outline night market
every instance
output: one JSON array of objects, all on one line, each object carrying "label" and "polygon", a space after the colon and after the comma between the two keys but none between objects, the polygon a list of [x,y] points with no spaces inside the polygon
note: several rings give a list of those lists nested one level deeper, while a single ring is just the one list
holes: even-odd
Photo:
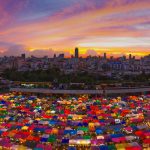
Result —
[{"label": "night market", "polygon": [[69,96],[65,97],[51,96],[35,96],[24,95],[20,93],[11,92],[6,94],[0,95],[0,149],[13,150],[50,150],[54,149],[59,150],[84,150],[88,149],[93,150],[143,150],[141,149],[149,150],[150,146],[150,95],[115,97],[116,98],[108,97],[106,98],[102,97],[82,95],[77,97]]}]

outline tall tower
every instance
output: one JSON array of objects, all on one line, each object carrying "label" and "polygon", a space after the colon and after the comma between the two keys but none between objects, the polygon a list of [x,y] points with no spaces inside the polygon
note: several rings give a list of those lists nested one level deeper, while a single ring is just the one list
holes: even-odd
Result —
[{"label": "tall tower", "polygon": [[27,56],[23,53],[22,55],[21,53],[21,58],[25,59],[26,57]]},{"label": "tall tower", "polygon": [[79,49],[77,48],[75,48],[75,58],[79,58]]},{"label": "tall tower", "polygon": [[56,58],[56,54],[54,54],[53,58]]},{"label": "tall tower", "polygon": [[108,54],[104,53],[104,59],[107,59],[107,55]]},{"label": "tall tower", "polygon": [[129,55],[129,60],[133,59],[132,58],[132,55],[130,53]]}]

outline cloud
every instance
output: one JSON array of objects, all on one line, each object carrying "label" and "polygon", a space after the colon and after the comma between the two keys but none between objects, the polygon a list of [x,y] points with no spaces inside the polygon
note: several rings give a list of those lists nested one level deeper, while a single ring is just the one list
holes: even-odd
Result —
[{"label": "cloud", "polygon": [[[105,46],[113,50],[118,46],[128,51],[131,47],[139,46],[140,48],[145,49],[145,46],[150,47],[143,39],[150,37],[149,23],[150,21],[150,5],[149,1],[145,0],[115,0],[111,1],[101,0],[61,0],[58,2],[55,0],[27,0],[23,1],[13,0],[0,0],[0,41],[3,41],[5,43],[0,43],[0,50],[1,52],[13,46],[18,45],[24,45],[25,48],[30,47],[27,51],[31,50],[29,49],[35,50],[34,53],[43,55],[41,51],[43,51],[47,54],[51,55],[54,52],[48,53],[47,51],[50,47],[56,51],[60,52],[61,51],[68,52],[68,49],[78,46],[84,46],[88,49],[95,48],[95,50]],[[137,37],[141,38],[140,42],[137,40],[132,40]],[[110,37],[111,37],[111,41],[108,41]],[[124,37],[127,40],[123,40]]]},{"label": "cloud", "polygon": [[84,47],[102,47],[106,48],[107,46],[107,48],[116,47],[144,47],[149,48],[150,46],[150,42],[149,44],[150,38],[150,37],[139,37],[135,38],[129,37],[94,37],[90,37],[86,39],[80,42],[82,43],[77,46]]},{"label": "cloud", "polygon": [[26,46],[20,45],[15,45],[11,46],[6,50],[2,53],[1,54],[1,55],[8,56],[19,56],[23,53],[27,53],[28,52],[25,47]]},{"label": "cloud", "polygon": [[51,49],[33,49],[31,52],[26,46],[22,45],[12,45],[14,46],[10,46],[7,50],[1,52],[0,55],[3,56],[21,56],[21,54],[25,53],[27,57],[28,56],[29,56],[43,57],[44,56],[53,57],[55,53],[58,57],[59,54],[64,53],[65,55],[65,57],[69,57],[70,56],[70,52],[66,51],[67,52],[59,51],[55,51]]},{"label": "cloud", "polygon": [[86,51],[86,55],[89,56],[89,55],[92,56],[97,56],[98,54],[96,51],[91,49],[90,51],[90,49]]},{"label": "cloud", "polygon": [[1,41],[0,42],[0,46],[3,47],[7,47],[10,46],[8,47],[13,46],[16,44],[7,42]]},{"label": "cloud", "polygon": [[70,55],[70,53],[68,52],[61,51],[57,51],[50,49],[42,49],[38,50],[40,49],[35,49],[35,50],[28,52],[30,51],[27,52],[29,56],[34,55],[32,56],[41,57],[45,56],[52,57],[53,57],[55,53],[58,57],[59,54],[64,53],[65,57],[69,57]]},{"label": "cloud", "polygon": [[16,23],[18,18],[19,18],[18,16],[26,6],[28,2],[28,0],[23,1],[13,0],[0,0],[0,28],[3,29],[4,29],[13,25]]}]

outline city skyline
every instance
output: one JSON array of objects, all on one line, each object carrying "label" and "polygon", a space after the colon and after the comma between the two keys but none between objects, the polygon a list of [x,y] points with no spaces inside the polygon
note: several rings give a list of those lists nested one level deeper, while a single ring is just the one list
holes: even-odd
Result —
[{"label": "city skyline", "polygon": [[34,53],[36,51],[33,51],[33,53],[27,53],[24,50],[24,53],[21,53],[18,55],[19,54],[15,55],[8,55],[0,56],[0,58],[6,58],[4,57],[11,58],[21,58],[19,57],[23,58],[23,59],[32,57],[37,58],[58,58],[65,59],[63,58],[70,59],[74,58],[78,59],[83,58],[83,59],[91,57],[89,58],[101,58],[106,60],[107,59],[112,60],[112,59],[116,60],[121,58],[125,59],[129,59],[129,60],[133,59],[133,60],[137,59],[135,60],[140,60],[141,58],[141,60],[146,57],[150,57],[150,53],[146,54],[148,55],[143,55],[143,57],[141,56],[142,57],[137,57],[131,53],[130,53],[127,55],[122,55],[124,54],[117,56],[119,57],[115,57],[115,56],[105,52],[98,55],[98,54],[96,55],[95,53],[91,54],[89,52],[89,54],[85,56],[86,55],[80,55],[80,51],[78,47],[75,47],[74,52],[74,53],[69,55],[69,53],[66,57],[65,53],[61,52],[57,52],[56,54],[54,50],[52,54],[51,52],[51,55],[46,55],[42,54],[44,55],[39,55],[38,53]]},{"label": "city skyline", "polygon": [[150,53],[150,4],[149,0],[139,1],[141,0],[114,0],[110,1],[100,0],[63,0],[59,1],[51,0],[26,0],[22,1],[16,0],[0,0],[0,56],[9,55],[19,55],[22,53],[26,53],[40,56],[41,55],[47,55],[51,56],[55,53],[64,53],[66,57],[74,53],[74,47],[78,47],[80,50],[80,56],[95,55],[101,55],[105,52],[116,57],[124,55],[129,55],[130,53],[138,57],[146,55]]}]

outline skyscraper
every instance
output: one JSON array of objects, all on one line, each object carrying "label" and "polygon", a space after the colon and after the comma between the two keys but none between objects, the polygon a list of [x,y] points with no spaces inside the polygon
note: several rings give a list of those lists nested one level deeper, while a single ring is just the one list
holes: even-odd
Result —
[{"label": "skyscraper", "polygon": [[129,60],[133,59],[132,58],[132,55],[130,53],[129,55]]},{"label": "skyscraper", "polygon": [[107,55],[108,54],[104,53],[104,59],[107,59]]},{"label": "skyscraper", "polygon": [[21,58],[25,59],[26,57],[24,53],[22,55],[21,53]]},{"label": "skyscraper", "polygon": [[75,48],[75,58],[78,58],[79,56],[79,52],[78,48]]},{"label": "skyscraper", "polygon": [[63,54],[59,54],[58,58],[64,58],[64,54],[62,53]]},{"label": "skyscraper", "polygon": [[56,54],[54,54],[53,58],[56,58]]}]

